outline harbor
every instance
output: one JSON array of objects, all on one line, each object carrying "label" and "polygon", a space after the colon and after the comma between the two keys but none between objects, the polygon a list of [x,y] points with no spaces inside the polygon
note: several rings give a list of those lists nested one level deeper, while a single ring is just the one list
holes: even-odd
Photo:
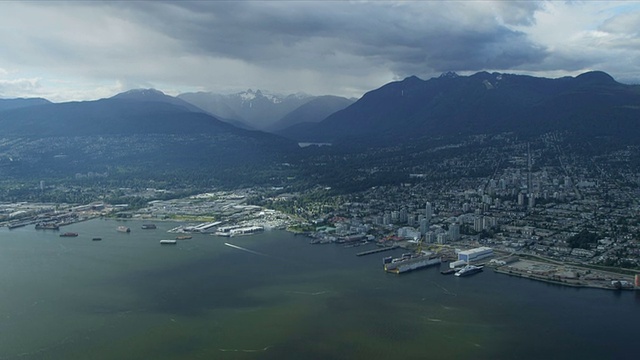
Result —
[{"label": "harbor", "polygon": [[[634,292],[616,292],[567,287],[498,274],[489,269],[465,279],[440,275],[445,263],[402,274],[385,274],[381,263],[385,253],[356,257],[360,249],[337,245],[310,246],[305,238],[278,230],[230,239],[192,232],[192,239],[173,245],[158,244],[177,223],[156,221],[157,230],[140,231],[141,221],[126,221],[132,232],[127,236],[114,230],[122,221],[96,219],[69,225],[65,231],[80,233],[78,238],[59,238],[56,232],[25,227],[14,229],[0,228],[2,283],[6,291],[0,302],[6,316],[0,323],[12,329],[0,338],[0,357],[30,360],[88,358],[99,352],[105,358],[128,358],[132,353],[146,354],[158,360],[205,357],[219,359],[236,359],[241,350],[257,350],[270,358],[313,358],[319,342],[323,344],[323,356],[336,359],[393,357],[422,358],[429,347],[428,356],[445,358],[511,358],[516,352],[521,360],[538,360],[550,352],[568,358],[633,358],[633,350],[625,344],[633,343],[640,299]],[[604,333],[595,342],[584,343],[594,326]],[[387,252],[398,258],[406,250],[398,249]],[[186,348],[189,339],[200,345]],[[539,334],[536,342],[531,342],[531,333]],[[90,241],[98,235],[103,241]],[[346,350],[345,339],[351,344]]]}]

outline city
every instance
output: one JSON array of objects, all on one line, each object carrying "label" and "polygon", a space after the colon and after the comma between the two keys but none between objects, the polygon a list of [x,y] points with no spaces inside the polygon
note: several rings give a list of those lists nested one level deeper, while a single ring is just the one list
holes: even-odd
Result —
[{"label": "city", "polygon": [[[2,204],[1,216],[8,227],[45,221],[42,214],[57,213],[57,221],[64,223],[62,218],[79,221],[98,216],[152,220],[174,220],[193,224],[210,223],[202,229],[213,234],[219,228],[232,226],[265,229],[286,229],[308,235],[313,243],[338,243],[344,246],[359,246],[367,243],[416,249],[415,239],[423,239],[423,246],[446,255],[445,259],[454,260],[460,250],[483,246],[494,248],[496,260],[520,258],[519,265],[510,264],[497,271],[576,286],[594,286],[604,288],[631,288],[639,265],[640,245],[637,236],[640,226],[636,196],[638,175],[625,172],[625,164],[638,152],[637,148],[601,155],[598,160],[575,151],[568,156],[562,148],[562,133],[553,133],[525,142],[516,142],[509,133],[492,137],[473,137],[460,144],[431,149],[430,154],[472,146],[481,148],[479,152],[453,152],[421,167],[400,168],[401,163],[385,162],[384,157],[370,168],[357,169],[364,181],[384,170],[404,175],[398,184],[377,185],[361,191],[337,193],[328,186],[319,184],[302,191],[289,192],[287,187],[258,187],[202,193],[184,198],[158,200],[171,197],[172,189],[118,190],[132,197],[145,200],[146,205],[132,208],[131,204],[109,204],[105,203],[62,205]],[[324,168],[332,160],[325,157]],[[193,225],[180,230],[193,231]]]}]

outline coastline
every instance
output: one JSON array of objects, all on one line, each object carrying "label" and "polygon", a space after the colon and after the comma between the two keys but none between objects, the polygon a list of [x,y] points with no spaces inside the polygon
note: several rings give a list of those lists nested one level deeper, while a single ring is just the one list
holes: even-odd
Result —
[{"label": "coastline", "polygon": [[568,279],[563,280],[556,280],[540,274],[527,273],[510,268],[511,269],[501,269],[505,266],[501,266],[493,269],[495,273],[504,274],[510,276],[519,277],[539,281],[557,285],[579,288],[587,288],[609,290],[615,290],[613,291],[623,290],[627,291],[640,290],[634,286],[617,288],[611,285],[594,284],[584,280],[576,280],[572,281]]}]

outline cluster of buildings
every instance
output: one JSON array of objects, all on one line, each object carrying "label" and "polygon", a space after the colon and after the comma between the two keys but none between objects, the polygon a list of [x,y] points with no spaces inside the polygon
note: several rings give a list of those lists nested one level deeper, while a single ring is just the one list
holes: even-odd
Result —
[{"label": "cluster of buildings", "polygon": [[[444,176],[442,181],[429,180],[429,174],[411,173],[406,181],[395,185],[375,186],[362,192],[305,203],[298,200],[297,212],[312,224],[330,224],[313,233],[314,237],[325,239],[338,239],[359,235],[371,235],[379,241],[405,241],[420,237],[428,244],[450,244],[456,247],[488,246],[505,252],[537,256],[559,261],[628,268],[640,268],[640,205],[637,201],[640,187],[640,177],[613,168],[621,159],[612,159],[596,166],[590,157],[567,156],[559,150],[552,136],[543,140],[548,146],[538,144],[535,151],[527,146],[519,146],[519,152],[497,151],[488,155],[502,159],[490,176],[482,177],[460,175],[464,168],[472,168],[478,164],[461,159],[448,159],[446,164],[454,175]],[[572,240],[583,231],[593,233],[595,242],[578,244]]]}]

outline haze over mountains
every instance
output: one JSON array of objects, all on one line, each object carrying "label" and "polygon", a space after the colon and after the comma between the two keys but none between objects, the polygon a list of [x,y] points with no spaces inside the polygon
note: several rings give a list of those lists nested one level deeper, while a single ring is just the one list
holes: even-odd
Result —
[{"label": "haze over mountains", "polygon": [[346,98],[331,96],[312,96],[301,93],[283,96],[260,91],[247,90],[239,93],[224,95],[204,92],[179,94],[178,98],[190,103],[212,114],[218,118],[229,122],[240,127],[269,131],[277,130],[301,122],[317,122],[334,112],[342,109],[354,102]]}]

